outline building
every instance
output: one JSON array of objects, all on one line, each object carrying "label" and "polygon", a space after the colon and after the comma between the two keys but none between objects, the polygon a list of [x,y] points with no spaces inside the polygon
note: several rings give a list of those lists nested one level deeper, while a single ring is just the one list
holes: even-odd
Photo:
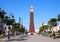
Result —
[{"label": "building", "polygon": [[60,25],[56,25],[58,26],[52,27],[52,28],[54,32],[58,32],[59,29],[60,31]]}]

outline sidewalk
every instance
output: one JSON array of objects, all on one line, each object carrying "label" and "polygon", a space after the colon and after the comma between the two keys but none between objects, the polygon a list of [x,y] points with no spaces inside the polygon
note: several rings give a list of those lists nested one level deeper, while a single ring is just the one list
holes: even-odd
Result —
[{"label": "sidewalk", "polygon": [[14,37],[12,36],[10,36],[10,39],[8,39],[8,37],[0,39],[0,42],[3,42],[7,40],[20,38],[24,36],[25,35],[18,35]]},{"label": "sidewalk", "polygon": [[60,42],[60,39],[53,39],[46,36],[40,35],[29,35],[28,40],[25,42]]},{"label": "sidewalk", "polygon": [[0,40],[0,42],[4,42],[4,40]]}]

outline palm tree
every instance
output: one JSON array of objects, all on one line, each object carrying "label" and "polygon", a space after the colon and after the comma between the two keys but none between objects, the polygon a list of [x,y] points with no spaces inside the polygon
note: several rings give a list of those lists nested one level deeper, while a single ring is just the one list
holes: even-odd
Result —
[{"label": "palm tree", "polygon": [[57,26],[57,19],[55,18],[51,18],[48,22],[48,24],[52,27]]},{"label": "palm tree", "polygon": [[[16,33],[19,32],[20,32],[20,34],[25,32],[25,27],[23,27],[22,23],[20,28],[20,24],[18,23],[14,23],[13,26],[12,30],[16,32]],[[16,34],[15,33],[15,35],[16,35]]]},{"label": "palm tree", "polygon": [[0,17],[3,18],[4,18],[4,17],[6,13],[6,12],[0,8]]},{"label": "palm tree", "polygon": [[60,21],[60,13],[57,17],[57,20]]},{"label": "palm tree", "polygon": [[15,21],[14,17],[13,19],[11,19],[7,17],[5,19],[6,25],[10,26],[7,28],[9,29],[8,34],[8,40],[10,38],[9,34],[10,32],[9,31],[11,30],[10,25],[12,25]]},{"label": "palm tree", "polygon": [[48,29],[50,27],[48,25],[44,25],[40,27],[39,30],[42,31],[45,29]]},{"label": "palm tree", "polygon": [[59,24],[60,20],[60,13],[57,17],[57,21]]},{"label": "palm tree", "polygon": [[[4,31],[2,30],[4,25],[3,19],[5,15],[7,13],[3,10],[0,8],[0,19],[1,21],[0,21],[0,24],[3,24],[3,25],[0,25],[0,26],[2,26],[2,27],[0,28],[2,32]],[[2,29],[1,28],[2,28]]]},{"label": "palm tree", "polygon": [[8,19],[9,17],[8,16],[4,16],[4,18],[2,19],[5,25],[7,25]]}]

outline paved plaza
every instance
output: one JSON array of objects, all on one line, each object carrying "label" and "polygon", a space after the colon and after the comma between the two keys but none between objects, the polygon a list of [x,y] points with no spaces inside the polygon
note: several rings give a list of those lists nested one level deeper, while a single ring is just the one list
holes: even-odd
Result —
[{"label": "paved plaza", "polygon": [[53,39],[49,37],[41,35],[30,35],[28,38],[27,42],[60,42],[60,39]]},{"label": "paved plaza", "polygon": [[[60,38],[58,38],[54,39],[46,36],[40,35],[25,35],[21,36],[18,36],[14,38],[12,38],[9,40],[7,39],[2,42],[60,42]],[[2,40],[3,40],[3,39],[2,38]]]}]

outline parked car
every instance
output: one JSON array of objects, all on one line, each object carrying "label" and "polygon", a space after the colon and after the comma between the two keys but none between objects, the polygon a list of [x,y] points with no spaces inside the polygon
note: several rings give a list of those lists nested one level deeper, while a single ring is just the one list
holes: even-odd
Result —
[{"label": "parked car", "polygon": [[0,36],[2,37],[6,35],[5,34],[1,34]]},{"label": "parked car", "polygon": [[55,38],[60,38],[60,33],[55,33]]}]

